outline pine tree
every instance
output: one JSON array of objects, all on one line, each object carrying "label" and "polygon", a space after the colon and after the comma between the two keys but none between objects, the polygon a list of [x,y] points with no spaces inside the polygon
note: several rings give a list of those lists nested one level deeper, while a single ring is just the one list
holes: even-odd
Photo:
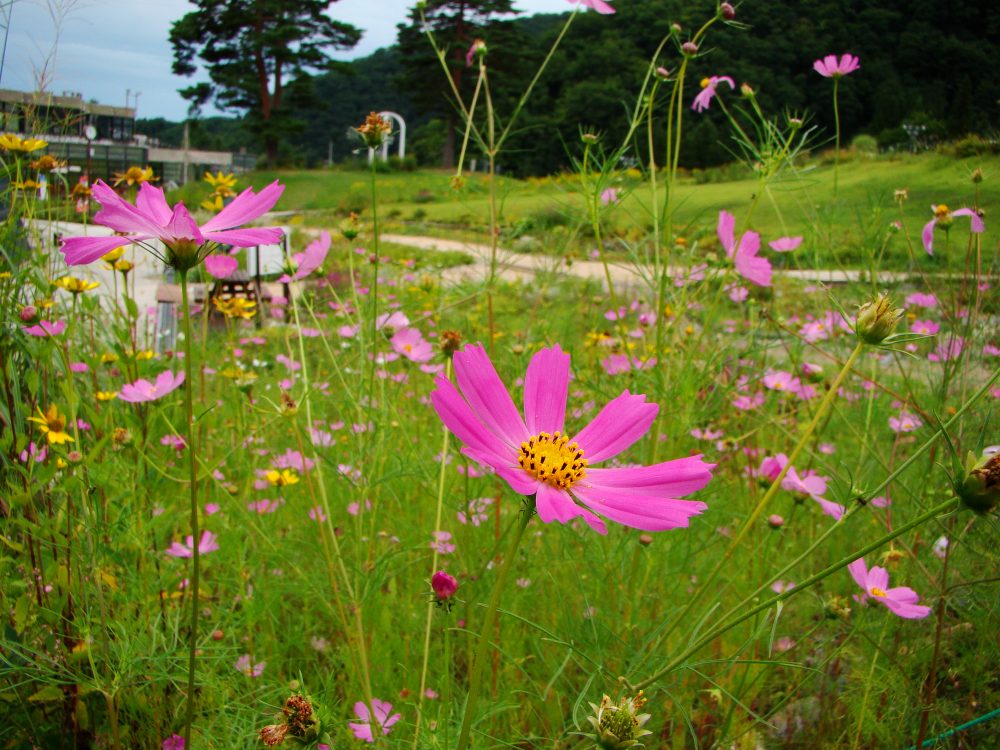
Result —
[{"label": "pine tree", "polygon": [[212,82],[196,84],[180,91],[196,110],[212,99],[222,109],[244,113],[246,123],[263,144],[268,164],[273,165],[277,159],[280,137],[296,127],[295,107],[308,102],[310,94],[310,71],[329,69],[332,64],[326,52],[331,49],[349,49],[358,42],[362,33],[352,25],[333,20],[326,13],[331,0],[192,0],[196,8],[174,23],[169,34],[174,52],[173,73],[186,76],[194,75],[201,64]]}]

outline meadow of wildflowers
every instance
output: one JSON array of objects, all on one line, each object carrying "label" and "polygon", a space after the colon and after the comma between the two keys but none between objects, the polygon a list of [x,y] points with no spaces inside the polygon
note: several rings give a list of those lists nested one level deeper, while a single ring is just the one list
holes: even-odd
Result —
[{"label": "meadow of wildflowers", "polygon": [[[252,296],[211,294],[246,263],[241,249],[279,241],[282,183],[208,173],[211,195],[200,207],[173,200],[140,165],[117,183],[65,184],[42,200],[31,183],[46,141],[5,134],[0,413],[1,748],[475,748],[773,748],[992,747],[1000,733],[997,506],[1000,501],[1000,434],[992,417],[1000,392],[996,242],[979,191],[982,171],[969,177],[976,198],[941,194],[920,237],[895,221],[926,221],[928,209],[891,196],[864,252],[863,272],[830,285],[785,273],[784,257],[805,253],[821,232],[791,236],[755,230],[757,206],[790,195],[847,201],[838,134],[817,134],[804,115],[764,113],[751,87],[719,73],[692,85],[715,24],[738,24],[737,8],[721,2],[698,30],[666,26],[662,45],[635,83],[629,142],[614,145],[589,132],[570,148],[580,235],[603,272],[600,283],[563,271],[510,281],[499,242],[504,222],[497,160],[537,77],[511,112],[495,113],[489,89],[490,41],[476,40],[466,59],[479,81],[471,101],[454,101],[465,122],[463,157],[450,183],[461,194],[468,148],[486,155],[490,252],[477,278],[448,282],[434,260],[392,258],[382,246],[379,173],[371,169],[364,212],[292,234],[283,269]],[[708,107],[724,107],[735,152],[752,168],[756,189],[739,204],[706,214],[696,229],[676,223],[681,130]],[[649,229],[623,249],[604,232],[626,195],[622,159],[653,128],[668,128],[667,153],[641,153]],[[866,70],[850,52],[816,50],[815,71],[838,87]],[[165,309],[139,307],[138,270],[152,267],[176,293]],[[836,149],[819,187],[799,174],[826,137]],[[356,131],[375,150],[391,135],[391,124],[372,112]],[[922,265],[941,253],[962,256],[964,272],[943,274]],[[609,2],[577,0],[563,34],[580,12],[615,13]],[[889,244],[912,260],[906,268],[884,263]]]}]

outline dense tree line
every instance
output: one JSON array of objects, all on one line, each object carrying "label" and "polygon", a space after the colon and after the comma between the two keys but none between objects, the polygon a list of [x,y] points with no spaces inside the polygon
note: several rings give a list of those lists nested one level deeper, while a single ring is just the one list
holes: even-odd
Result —
[{"label": "dense tree line", "polygon": [[[805,113],[826,137],[834,132],[830,82],[812,71],[812,61],[823,54],[849,52],[861,58],[861,69],[844,80],[840,88],[840,116],[845,139],[864,132],[876,137],[884,147],[906,147],[910,141],[903,124],[921,126],[927,139],[994,133],[1000,113],[1000,79],[988,73],[1000,47],[1000,18],[986,0],[959,3],[915,0],[902,4],[875,4],[862,0],[750,0],[737,7],[737,26],[715,25],[691,69],[684,97],[689,105],[703,76],[726,75],[754,87],[765,110],[778,116],[785,112]],[[539,83],[501,159],[504,169],[520,174],[543,174],[565,168],[582,126],[603,132],[608,143],[620,141],[650,58],[675,21],[688,33],[714,12],[715,2],[683,2],[679,0],[619,0],[615,16],[580,13]],[[371,109],[394,109],[410,122],[409,149],[425,163],[438,164],[452,152],[449,129],[456,121],[448,83],[413,15],[400,29],[400,44],[311,79],[314,96],[304,100],[302,137],[282,157],[305,165],[325,162],[332,142],[334,159],[345,159],[359,146],[347,133]],[[438,31],[450,65],[464,96],[470,96],[475,70],[460,71],[471,38],[486,39],[494,105],[505,118],[564,23],[566,15],[540,15],[512,20],[506,3],[493,3],[489,13],[465,15],[460,33],[444,24]],[[707,166],[732,160],[729,130],[717,107],[701,115],[685,110],[685,166]],[[668,43],[657,64],[674,70],[680,58],[676,48]],[[647,158],[644,146],[631,154],[642,163]],[[738,93],[725,93],[731,104],[738,104]],[[471,5],[459,0],[434,5]]]}]

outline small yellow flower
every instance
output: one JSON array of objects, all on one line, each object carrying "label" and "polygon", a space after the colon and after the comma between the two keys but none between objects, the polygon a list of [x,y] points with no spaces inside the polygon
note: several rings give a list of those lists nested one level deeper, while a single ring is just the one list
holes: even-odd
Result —
[{"label": "small yellow flower", "polygon": [[272,469],[266,472],[265,477],[272,486],[281,487],[297,484],[300,480],[298,476],[293,470],[287,469],[280,471]]},{"label": "small yellow flower", "polygon": [[67,166],[67,162],[58,159],[48,154],[46,154],[35,160],[30,163],[31,168],[41,172],[47,173],[60,168]]},{"label": "small yellow flower", "polygon": [[113,400],[117,398],[118,394],[114,391],[97,391],[95,395],[98,401],[105,402]]},{"label": "small yellow flower", "polygon": [[125,249],[125,245],[114,249],[101,257],[102,260],[110,264],[112,264],[123,256]]},{"label": "small yellow flower", "polygon": [[125,259],[120,259],[113,264],[113,269],[122,273],[125,274],[129,273],[134,268],[134,264],[129,261]]},{"label": "small yellow flower", "polygon": [[16,182],[12,183],[12,188],[16,190],[31,191],[37,190],[41,187],[40,183],[32,179],[28,179],[20,182]]},{"label": "small yellow flower", "polygon": [[72,276],[65,276],[53,281],[55,285],[75,295],[95,289],[100,286],[99,282],[80,279]]},{"label": "small yellow flower", "polygon": [[18,151],[28,153],[38,150],[47,146],[49,142],[39,139],[29,138],[23,139],[13,134],[4,134],[0,136],[0,148],[7,151]]},{"label": "small yellow flower", "polygon": [[102,354],[100,360],[102,364],[111,364],[115,363],[119,360],[119,356],[115,353],[111,352],[107,352]]},{"label": "small yellow flower", "polygon": [[256,313],[256,302],[242,297],[234,297],[227,299],[223,299],[220,297],[213,298],[213,305],[228,318],[234,318],[251,319]]},{"label": "small yellow flower", "polygon": [[38,425],[41,431],[46,437],[48,443],[61,445],[74,440],[66,431],[66,420],[55,405],[50,405],[44,414],[38,406],[38,417],[27,418]]},{"label": "small yellow flower", "polygon": [[202,201],[200,207],[208,211],[217,212],[221,211],[224,206],[223,200],[223,196],[219,194],[212,194],[209,199]]},{"label": "small yellow flower", "polygon": [[117,186],[124,182],[129,186],[140,184],[145,182],[158,180],[154,175],[152,167],[141,168],[136,166],[131,166],[124,172],[114,172],[114,186]]},{"label": "small yellow flower", "polygon": [[133,358],[137,361],[144,361],[153,359],[156,353],[152,350],[146,349],[148,350],[130,350],[128,353],[129,358]]},{"label": "small yellow flower", "polygon": [[220,171],[213,175],[209,172],[204,173],[203,180],[213,187],[213,193],[220,198],[230,197],[235,195],[236,176],[232,173],[225,174]]}]

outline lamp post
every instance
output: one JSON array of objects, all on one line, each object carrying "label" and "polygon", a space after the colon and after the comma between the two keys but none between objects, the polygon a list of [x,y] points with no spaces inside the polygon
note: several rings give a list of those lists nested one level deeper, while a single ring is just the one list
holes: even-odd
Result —
[{"label": "lamp post", "polygon": [[92,142],[97,138],[97,130],[93,124],[87,124],[84,130],[84,136],[87,142],[87,175],[88,185],[90,184],[93,152]]}]

